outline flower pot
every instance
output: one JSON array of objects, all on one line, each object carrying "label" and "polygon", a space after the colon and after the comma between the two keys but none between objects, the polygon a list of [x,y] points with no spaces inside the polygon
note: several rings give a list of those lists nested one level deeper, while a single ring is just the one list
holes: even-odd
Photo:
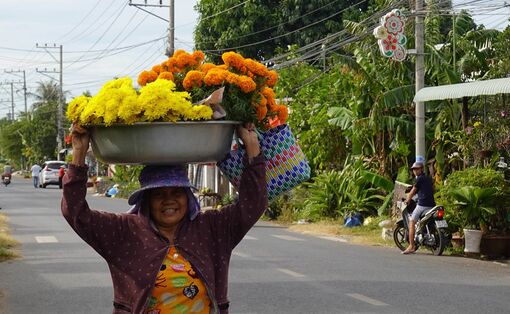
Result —
[{"label": "flower pot", "polygon": [[90,127],[92,150],[97,159],[105,163],[116,164],[171,164],[215,162],[224,158],[230,150],[232,143],[234,129],[240,123],[235,121],[202,121],[198,122],[164,122],[136,123],[132,125],[118,125],[106,126],[98,125]]},{"label": "flower pot", "polygon": [[451,241],[452,247],[459,249],[464,247],[464,238],[458,235],[453,235]]},{"label": "flower pot", "polygon": [[510,235],[494,235],[490,236],[484,236],[481,241],[480,248],[480,253],[490,258],[510,257]]},{"label": "flower pot", "polygon": [[465,244],[464,251],[466,253],[480,253],[480,246],[482,235],[482,231],[478,230],[468,229],[463,229],[464,233]]}]

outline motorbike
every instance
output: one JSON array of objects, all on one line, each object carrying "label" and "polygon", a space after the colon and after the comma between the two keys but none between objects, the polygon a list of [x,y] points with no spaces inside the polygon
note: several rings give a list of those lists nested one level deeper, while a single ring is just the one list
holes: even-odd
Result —
[{"label": "motorbike", "polygon": [[[448,224],[444,217],[444,206],[438,205],[423,213],[418,222],[416,222],[415,235],[415,244],[417,249],[421,246],[425,247],[432,251],[433,254],[437,256],[441,255],[451,239],[448,229]],[[409,204],[405,204],[403,201],[397,202],[397,206],[401,211],[401,217],[397,222],[393,234],[394,242],[401,251],[405,251],[409,244],[409,229],[408,227],[412,212],[416,206],[416,203],[413,199]]]},{"label": "motorbike", "polygon": [[2,179],[2,183],[7,187],[11,182],[11,177],[9,176],[3,176]]}]

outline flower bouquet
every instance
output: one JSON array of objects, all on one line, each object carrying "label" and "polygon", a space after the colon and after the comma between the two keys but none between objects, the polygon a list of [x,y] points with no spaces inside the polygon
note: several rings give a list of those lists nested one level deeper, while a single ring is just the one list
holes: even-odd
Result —
[{"label": "flower bouquet", "polygon": [[218,161],[229,152],[235,125],[244,122],[253,122],[261,129],[268,129],[284,123],[287,118],[288,112],[285,106],[276,104],[275,95],[272,88],[277,82],[277,72],[268,70],[264,65],[233,52],[223,54],[224,64],[218,65],[204,62],[204,54],[199,51],[188,53],[178,49],[171,58],[147,71],[143,71],[138,77],[139,89],[135,88],[130,78],[120,78],[107,82],[94,97],[78,96],[70,102],[66,113],[68,120],[90,127],[92,138],[92,147],[96,156],[104,162],[122,164],[151,164]]}]

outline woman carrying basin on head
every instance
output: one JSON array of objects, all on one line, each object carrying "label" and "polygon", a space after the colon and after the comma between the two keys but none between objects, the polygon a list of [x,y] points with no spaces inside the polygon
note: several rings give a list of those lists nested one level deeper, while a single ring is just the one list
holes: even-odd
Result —
[{"label": "woman carrying basin on head", "polygon": [[83,128],[75,124],[72,131],[73,159],[65,176],[62,204],[63,215],[74,230],[106,260],[110,269],[114,291],[114,313],[172,313],[176,311],[192,313],[228,313],[229,302],[227,296],[228,269],[232,250],[262,215],[267,206],[267,195],[264,160],[253,124],[238,128],[238,133],[246,147],[245,166],[239,192],[239,201],[218,211],[200,212],[199,204],[191,189],[184,166],[146,166],[142,171],[139,178],[141,188],[129,197],[128,203],[133,206],[128,213],[120,214],[109,213],[90,209],[85,199],[86,193],[87,169],[85,165],[85,155],[89,146],[89,133]]}]

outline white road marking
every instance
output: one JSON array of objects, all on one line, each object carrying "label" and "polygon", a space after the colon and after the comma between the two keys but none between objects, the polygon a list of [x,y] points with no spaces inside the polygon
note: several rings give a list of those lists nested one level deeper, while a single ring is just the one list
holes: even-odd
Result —
[{"label": "white road marking", "polygon": [[285,240],[292,241],[305,241],[304,239],[291,236],[285,235],[271,235],[274,237]]},{"label": "white road marking", "polygon": [[239,252],[233,252],[232,254],[239,257],[245,258],[249,258],[250,256],[250,255]]},{"label": "white road marking", "polygon": [[355,293],[348,293],[346,295],[358,300],[361,301],[365,302],[372,305],[379,306],[387,306],[389,305],[385,303],[375,299],[359,294]]},{"label": "white road marking", "polygon": [[37,243],[58,243],[58,241],[56,237],[54,236],[35,236],[35,239]]},{"label": "white road marking", "polygon": [[332,241],[345,243],[349,242],[346,239],[338,237],[328,236],[320,236],[320,238]]},{"label": "white road marking", "polygon": [[291,270],[281,268],[277,268],[277,270],[284,273],[297,278],[300,278],[307,277],[303,274],[302,274],[295,272]]},{"label": "white road marking", "polygon": [[258,240],[258,239],[252,236],[246,235],[245,235],[243,239],[248,240]]}]

